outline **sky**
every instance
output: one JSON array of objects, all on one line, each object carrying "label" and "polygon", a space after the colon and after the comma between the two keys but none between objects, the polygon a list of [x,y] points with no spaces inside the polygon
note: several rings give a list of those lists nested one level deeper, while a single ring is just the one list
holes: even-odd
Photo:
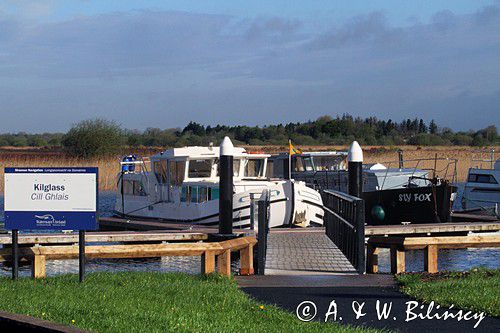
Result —
[{"label": "sky", "polygon": [[45,132],[64,131],[80,120],[99,117],[116,121],[124,127],[134,129],[184,127],[190,120],[204,124],[255,125],[313,120],[323,115],[337,116],[346,113],[355,116],[399,120],[418,117],[457,130],[479,129],[491,125],[500,126],[500,0],[410,1],[399,0],[345,1],[320,0],[300,1],[222,1],[40,0],[0,0],[0,132]]}]

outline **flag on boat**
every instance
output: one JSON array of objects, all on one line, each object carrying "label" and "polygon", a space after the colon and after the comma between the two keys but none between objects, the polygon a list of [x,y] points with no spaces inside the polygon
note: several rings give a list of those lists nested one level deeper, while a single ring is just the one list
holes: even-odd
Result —
[{"label": "flag on boat", "polygon": [[302,151],[294,146],[293,145],[290,139],[289,142],[289,152],[290,156],[293,155],[298,154],[302,154]]}]

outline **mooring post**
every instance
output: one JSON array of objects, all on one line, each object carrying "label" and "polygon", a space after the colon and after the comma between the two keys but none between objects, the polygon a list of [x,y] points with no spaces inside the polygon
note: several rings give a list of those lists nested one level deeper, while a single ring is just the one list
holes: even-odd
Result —
[{"label": "mooring post", "polygon": [[229,137],[225,136],[220,146],[220,158],[219,171],[220,179],[219,186],[220,190],[219,207],[219,234],[224,235],[233,235],[233,161],[234,147]]},{"label": "mooring post", "polygon": [[399,169],[403,169],[404,167],[403,150],[399,149],[398,152],[399,168]]},{"label": "mooring post", "polygon": [[362,187],[363,183],[362,178],[362,171],[363,153],[361,148],[357,141],[353,141],[349,149],[348,154],[348,193],[353,196],[360,198],[362,194]]},{"label": "mooring post", "polygon": [[268,214],[267,216],[268,208],[268,200],[266,196],[266,200],[262,200],[262,199],[258,201],[258,223],[257,246],[257,275],[265,275],[265,268],[267,245],[268,221]]}]

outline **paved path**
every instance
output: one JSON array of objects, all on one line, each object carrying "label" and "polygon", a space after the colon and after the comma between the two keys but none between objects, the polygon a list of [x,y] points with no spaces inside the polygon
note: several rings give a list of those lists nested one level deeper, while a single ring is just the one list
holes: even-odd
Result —
[{"label": "paved path", "polygon": [[[274,304],[296,314],[297,306],[305,301],[312,301],[316,304],[317,314],[313,320],[323,321],[332,301],[337,304],[337,321],[344,324],[388,329],[392,331],[421,333],[426,332],[500,332],[500,319],[488,317],[481,321],[477,329],[472,329],[477,320],[459,321],[455,319],[442,320],[434,319],[417,319],[406,322],[408,302],[415,302],[400,292],[391,275],[377,275],[337,276],[333,275],[317,276],[270,276],[238,277],[237,281],[241,289],[257,300],[267,304]],[[393,304],[390,313],[387,319],[378,320],[376,306],[378,300],[382,304]],[[351,307],[355,301],[359,304],[364,304],[362,311],[367,314],[357,319]],[[428,304],[421,309],[422,303],[419,303],[416,309],[410,312],[425,314],[428,309]],[[431,314],[436,312],[442,315],[447,308],[442,308],[438,310],[432,310]],[[451,313],[457,314],[457,310],[450,310]],[[331,315],[328,321],[333,321]]]},{"label": "paved path", "polygon": [[266,275],[316,274],[335,273],[356,273],[355,269],[331,240],[327,237],[323,228],[317,228],[313,229],[301,229],[281,230],[277,229],[271,230],[268,236],[268,244],[266,256]]}]

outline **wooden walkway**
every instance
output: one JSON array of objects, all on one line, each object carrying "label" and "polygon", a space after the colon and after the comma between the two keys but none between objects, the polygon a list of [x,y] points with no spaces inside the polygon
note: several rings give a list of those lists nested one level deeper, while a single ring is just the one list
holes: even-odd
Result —
[{"label": "wooden walkway", "polygon": [[365,228],[365,237],[374,236],[406,235],[421,235],[444,234],[466,234],[470,232],[493,232],[500,231],[500,221],[495,221],[491,222],[462,222],[442,223],[420,224],[397,225],[367,226]]},{"label": "wooden walkway", "polygon": [[272,229],[268,236],[268,243],[266,257],[266,264],[265,275],[306,275],[329,274],[357,274],[355,269],[341,252],[330,239],[326,236],[324,228],[309,228],[305,229]]}]

